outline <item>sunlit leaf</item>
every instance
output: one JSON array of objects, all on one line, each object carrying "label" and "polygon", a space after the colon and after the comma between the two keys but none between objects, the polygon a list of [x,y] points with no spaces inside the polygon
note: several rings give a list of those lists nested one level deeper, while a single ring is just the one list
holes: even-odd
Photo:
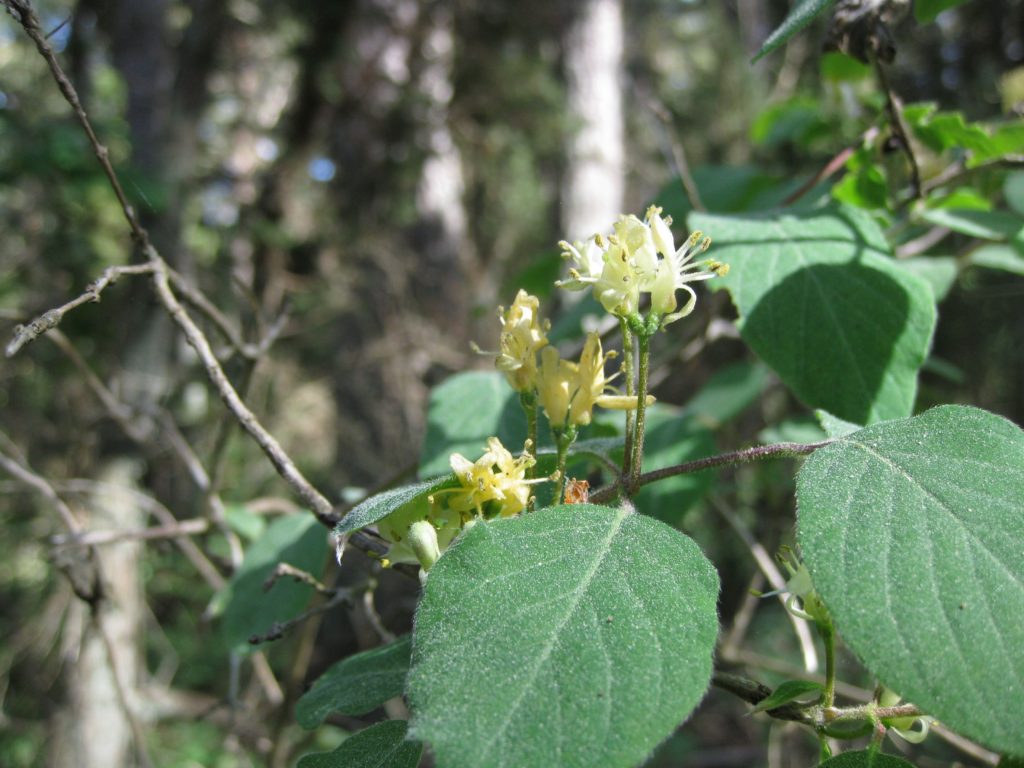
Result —
[{"label": "sunlit leaf", "polygon": [[974,408],[944,405],[913,418],[884,422],[850,434],[809,456],[798,476],[798,540],[816,587],[834,616],[844,641],[885,685],[954,729],[999,751],[1024,752],[1024,626],[1024,431],[999,416]]},{"label": "sunlit leaf", "polygon": [[413,712],[412,734],[428,742],[439,764],[452,768],[487,766],[631,766],[640,762],[689,715],[707,690],[717,629],[718,575],[692,540],[658,521],[628,511],[585,504],[548,508],[523,517],[476,524],[430,571],[416,618],[408,695]]}]

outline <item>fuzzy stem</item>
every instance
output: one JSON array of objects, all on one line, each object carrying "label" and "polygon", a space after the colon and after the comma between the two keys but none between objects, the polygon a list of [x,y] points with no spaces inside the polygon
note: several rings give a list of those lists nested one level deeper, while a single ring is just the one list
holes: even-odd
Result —
[{"label": "fuzzy stem", "polygon": [[649,351],[650,337],[642,334],[639,338],[639,362],[636,417],[633,434],[632,454],[630,462],[630,471],[627,488],[629,496],[633,496],[639,490],[645,430],[646,402],[648,384],[649,362]]},{"label": "fuzzy stem", "polygon": [[834,707],[836,670],[835,665],[835,629],[831,622],[825,623],[815,623],[823,641],[825,652],[825,685],[823,697],[823,707]]},{"label": "fuzzy stem", "polygon": [[576,426],[570,425],[562,429],[552,429],[556,441],[557,458],[557,483],[553,503],[558,504],[562,503],[566,477],[566,467],[569,448],[578,436]]},{"label": "fuzzy stem", "polygon": [[[623,353],[622,371],[625,381],[626,395],[630,397],[635,396],[634,365],[634,354],[633,335],[625,318],[620,318],[620,326],[622,335]],[[633,414],[631,410],[626,410],[625,438],[622,473],[624,477],[630,477],[631,470],[633,435]]]}]

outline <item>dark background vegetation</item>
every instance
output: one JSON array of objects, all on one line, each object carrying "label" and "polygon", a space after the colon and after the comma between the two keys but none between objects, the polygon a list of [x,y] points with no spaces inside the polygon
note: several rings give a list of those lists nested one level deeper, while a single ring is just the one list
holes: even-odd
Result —
[{"label": "dark background vegetation", "polygon": [[[235,357],[225,365],[254,408],[318,487],[337,500],[415,467],[430,387],[457,371],[490,366],[470,351],[471,339],[493,349],[497,334],[494,306],[511,301],[523,275],[551,274],[561,232],[560,186],[573,119],[565,110],[564,39],[579,4],[565,0],[454,0],[450,2],[234,0],[56,0],[37,4],[46,27],[160,252],[255,340],[284,318],[278,340],[254,367]],[[672,140],[682,145],[700,181],[729,184],[723,165],[745,167],[786,180],[813,173],[877,119],[880,103],[874,81],[839,87],[819,72],[824,25],[818,22],[783,50],[751,66],[750,57],[789,10],[784,0],[639,0],[625,5],[626,212],[640,213],[674,177],[655,104],[669,116]],[[141,677],[182,695],[146,720],[150,751],[159,765],[263,765],[329,746],[353,721],[309,735],[294,727],[288,707],[302,687],[330,662],[378,641],[363,608],[338,609],[316,631],[289,637],[266,650],[287,698],[275,704],[248,663],[235,670],[207,608],[213,593],[172,544],[146,546],[135,576],[145,588]],[[0,22],[0,331],[77,295],[104,267],[136,259],[114,198],[43,62],[11,18]],[[60,328],[91,369],[139,412],[169,413],[201,457],[218,452],[220,496],[246,520],[292,508],[291,495],[253,444],[235,430],[218,450],[224,412],[189,351],[160,311],[145,281],[127,278],[66,318]],[[43,502],[6,477],[0,479],[0,765],[41,765],[67,706],[66,675],[76,662],[74,597],[53,564],[52,537],[62,530]],[[142,446],[128,438],[86,386],[81,370],[59,346],[44,339],[0,365],[0,425],[38,473],[57,483],[99,477],[110,462],[125,459],[136,485],[184,520],[203,515],[203,499],[162,435]],[[976,268],[965,270],[942,305],[933,356],[922,377],[919,405],[966,402],[1024,422],[1024,277]],[[1024,64],[1024,4],[1018,0],[972,0],[927,27],[897,26],[892,85],[906,102],[928,100],[977,120],[1006,114],[1000,79]],[[742,705],[717,690],[655,760],[657,765],[744,765],[807,765],[816,755],[812,738],[766,719],[746,717]],[[659,400],[683,404],[716,371],[751,355],[737,337],[712,321],[734,317],[726,295],[714,294],[655,352]],[[744,501],[746,523],[769,552],[792,537],[792,466],[769,464],[725,473],[718,489]],[[417,206],[417,189],[437,119],[446,124],[463,163],[465,237],[450,243],[436,218]],[[729,627],[756,570],[748,551],[710,504],[691,509],[683,522],[723,573],[722,622]],[[800,660],[785,616],[765,602],[746,634],[752,667],[769,683]],[[750,444],[767,424],[798,427],[808,411],[771,381],[757,401],[718,436],[720,449]],[[453,36],[449,101],[439,119],[416,79],[436,54],[425,33],[435,13],[445,14]],[[385,572],[376,598],[383,622],[394,633],[409,629],[416,585]],[[225,569],[228,548],[210,532],[200,542]],[[955,758],[940,743],[918,765],[943,765]],[[871,686],[847,657],[849,682]],[[352,555],[353,572],[372,568],[368,560]],[[763,122],[773,108],[788,118]],[[558,297],[541,297],[552,312]]]}]

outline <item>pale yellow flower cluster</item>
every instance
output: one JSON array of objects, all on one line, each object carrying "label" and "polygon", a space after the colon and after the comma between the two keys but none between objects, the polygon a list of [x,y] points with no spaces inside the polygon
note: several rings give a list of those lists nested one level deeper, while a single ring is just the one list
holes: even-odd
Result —
[{"label": "pale yellow flower cluster", "polygon": [[496,367],[505,374],[512,388],[519,392],[532,390],[537,373],[537,352],[548,344],[546,333],[550,324],[539,319],[539,299],[520,289],[512,306],[506,312],[503,307],[499,307],[499,316],[502,326],[502,330],[499,341],[499,350],[496,360]]},{"label": "pale yellow flower cluster", "polygon": [[497,437],[490,437],[484,454],[473,463],[457,452],[450,457],[450,464],[459,485],[437,491],[429,497],[427,506],[415,505],[396,511],[378,522],[378,530],[383,539],[391,543],[386,559],[390,563],[403,562],[420,563],[426,571],[470,521],[482,517],[513,516],[523,511],[529,502],[531,485],[543,481],[526,479],[526,471],[536,463],[534,457],[527,452],[515,459]]},{"label": "pale yellow flower cluster", "polygon": [[549,422],[557,428],[571,425],[584,426],[592,421],[592,411],[595,405],[611,409],[628,410],[637,408],[637,398],[615,394],[609,384],[616,376],[605,377],[604,363],[615,356],[614,352],[604,353],[598,333],[590,333],[587,338],[586,343],[578,363],[562,359],[553,347],[542,350],[540,368],[535,382],[540,404],[544,407]]},{"label": "pale yellow flower cluster", "polygon": [[[661,216],[662,208],[650,206],[643,221],[632,215],[621,216],[614,226],[614,233],[607,236],[598,234],[583,242],[560,242],[564,256],[573,263],[569,278],[556,284],[570,290],[592,289],[595,297],[609,313],[622,317],[628,317],[638,312],[642,293],[650,293],[652,310],[661,315],[661,328],[689,314],[695,306],[697,293],[687,284],[726,274],[729,266],[713,260],[693,261],[694,256],[707,250],[711,241],[700,232],[694,232],[680,248],[676,249],[670,226],[671,218]],[[680,308],[675,295],[679,289],[689,294],[686,303]]]},{"label": "pale yellow flower cluster", "polygon": [[529,501],[531,481],[526,480],[526,471],[536,463],[534,457],[525,451],[520,457],[514,458],[496,436],[488,439],[486,452],[473,463],[459,453],[451,454],[450,461],[451,468],[461,484],[460,488],[442,492],[448,494],[446,500],[449,509],[463,514],[473,512],[478,516],[484,516],[486,507],[489,516],[514,516],[525,509]]}]

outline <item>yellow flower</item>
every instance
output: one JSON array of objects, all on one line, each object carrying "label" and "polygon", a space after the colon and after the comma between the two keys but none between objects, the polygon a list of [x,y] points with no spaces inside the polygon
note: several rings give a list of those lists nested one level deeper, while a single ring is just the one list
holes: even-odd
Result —
[{"label": "yellow flower", "polygon": [[459,513],[475,512],[476,516],[513,516],[524,510],[529,502],[530,492],[529,486],[539,481],[526,480],[525,471],[536,463],[533,456],[525,452],[518,458],[514,458],[497,437],[490,437],[485,453],[475,462],[470,461],[460,454],[451,454],[450,463],[453,471],[461,484],[460,488],[440,492],[434,497],[444,494],[449,509]]},{"label": "yellow flower", "polygon": [[[677,251],[670,227],[671,219],[662,217],[660,208],[651,205],[642,221],[634,215],[621,216],[614,226],[614,233],[606,238],[598,234],[584,243],[560,243],[564,250],[563,256],[572,260],[575,265],[570,271],[570,279],[557,282],[558,286],[573,290],[592,287],[594,296],[608,312],[620,317],[627,317],[639,311],[641,293],[650,293],[652,310],[662,316],[662,327],[692,312],[696,301],[696,294],[688,284],[726,274],[729,266],[713,260],[693,262],[694,254],[705,252],[711,241],[697,231]],[[690,296],[682,308],[678,308],[676,293],[679,289],[686,291]]]},{"label": "yellow flower", "polygon": [[[615,356],[613,352],[605,354],[602,349],[600,337],[597,333],[590,333],[587,339],[578,364],[560,358],[557,351],[550,347],[542,351],[540,368],[537,379],[538,397],[551,424],[557,427],[572,425],[586,425],[591,422],[594,405],[611,409],[628,410],[637,408],[637,398],[616,394],[609,385],[616,375],[606,377],[604,371],[605,362]],[[654,402],[654,397],[648,397],[648,403]]]},{"label": "yellow flower", "polygon": [[[664,316],[661,323],[662,327],[691,313],[694,309],[697,297],[695,292],[688,284],[727,274],[728,265],[712,260],[697,262],[692,261],[694,255],[705,252],[710,245],[710,238],[706,237],[699,231],[692,233],[684,245],[676,250],[670,227],[671,219],[662,219],[661,208],[651,206],[645,214],[658,250],[665,257],[659,262],[656,276],[650,287],[653,310]],[[683,290],[689,294],[687,302],[677,310],[676,290]]]},{"label": "yellow flower", "polygon": [[537,373],[536,352],[548,344],[546,336],[547,324],[540,321],[538,313],[539,299],[520,289],[512,306],[505,313],[504,308],[499,308],[499,316],[502,326],[496,363],[496,367],[504,373],[514,390],[522,392],[532,390]]}]

